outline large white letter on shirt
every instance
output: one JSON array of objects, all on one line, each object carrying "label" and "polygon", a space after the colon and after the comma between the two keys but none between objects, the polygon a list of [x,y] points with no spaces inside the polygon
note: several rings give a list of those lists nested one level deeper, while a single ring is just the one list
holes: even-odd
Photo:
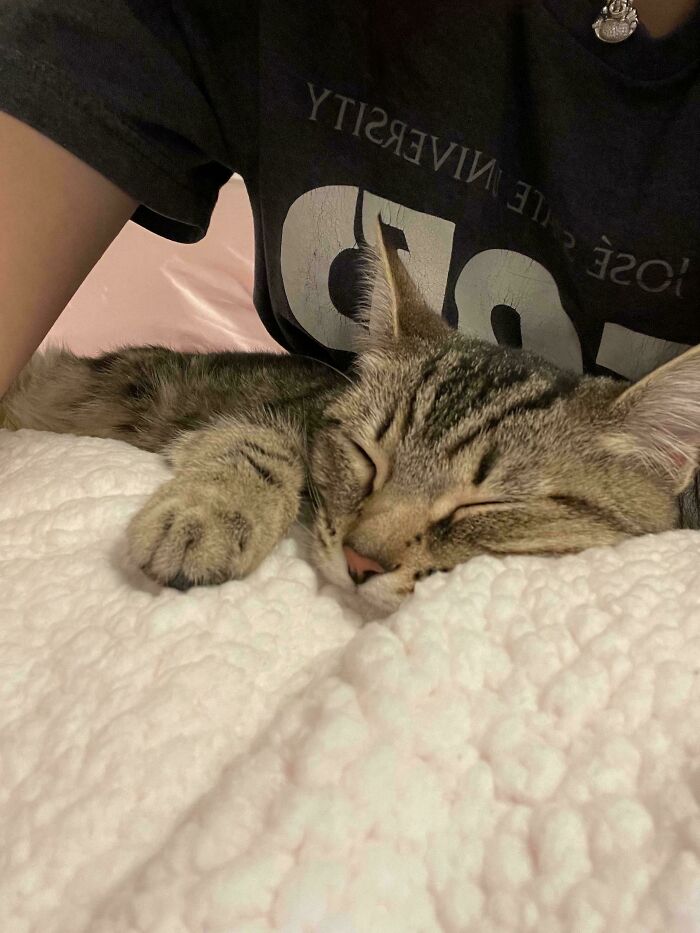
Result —
[{"label": "large white letter on shirt", "polygon": [[573,324],[562,306],[556,282],[550,273],[538,262],[518,252],[501,249],[490,249],[474,255],[464,267],[455,285],[455,302],[458,309],[459,329],[465,333],[472,334],[492,343],[496,342],[491,322],[491,314],[494,307],[504,305],[512,308],[519,314],[523,349],[535,352],[564,369],[576,372],[582,372],[582,357],[579,339]]},{"label": "large white letter on shirt", "polygon": [[292,313],[302,328],[321,344],[331,349],[350,350],[362,331],[362,326],[339,312],[332,303],[329,288],[330,269],[334,259],[344,250],[356,247],[353,224],[359,190],[352,186],[326,186],[305,193],[291,205],[283,225],[280,262],[283,282],[288,303]]},{"label": "large white letter on shirt", "polygon": [[328,289],[332,263],[345,250],[357,248],[354,225],[358,197],[362,197],[361,223],[363,239],[372,245],[375,241],[378,214],[386,225],[398,228],[404,233],[407,249],[400,252],[403,262],[430,305],[439,314],[442,310],[450,262],[455,225],[450,221],[412,209],[351,186],[327,186],[304,193],[292,204],[283,224],[280,262],[286,297],[293,315],[304,330],[323,345],[333,349],[352,350],[362,327],[335,307]]}]

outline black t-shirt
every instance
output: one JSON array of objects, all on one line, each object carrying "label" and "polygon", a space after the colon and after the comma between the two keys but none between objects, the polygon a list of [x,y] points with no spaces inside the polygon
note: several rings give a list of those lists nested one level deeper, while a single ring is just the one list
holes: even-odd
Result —
[{"label": "black t-shirt", "polygon": [[405,263],[434,306],[451,324],[489,339],[534,350],[566,368],[636,377],[700,339],[700,13],[664,40],[652,40],[642,26],[622,45],[603,45],[590,28],[602,4],[586,0],[389,2],[385,0],[260,0],[258,4],[216,0],[60,0],[5,0],[0,25],[0,106],[56,140],[142,202],[134,220],[159,233],[185,242],[203,236],[220,187],[234,171],[244,176],[252,201],[256,227],[256,306],[272,337],[293,350],[344,363],[359,325],[354,317],[360,243],[374,239],[377,214],[391,230]]}]

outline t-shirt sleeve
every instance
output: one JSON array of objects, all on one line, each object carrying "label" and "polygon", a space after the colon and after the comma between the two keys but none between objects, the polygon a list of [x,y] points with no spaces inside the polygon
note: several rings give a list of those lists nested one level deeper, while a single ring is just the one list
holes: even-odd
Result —
[{"label": "t-shirt sleeve", "polygon": [[172,5],[161,0],[9,0],[3,0],[0,21],[0,108],[41,132],[80,158],[141,203],[133,219],[152,231],[182,242],[196,241],[205,234],[220,186],[237,170],[236,157],[223,142],[216,117],[197,79],[197,68],[188,34]]}]

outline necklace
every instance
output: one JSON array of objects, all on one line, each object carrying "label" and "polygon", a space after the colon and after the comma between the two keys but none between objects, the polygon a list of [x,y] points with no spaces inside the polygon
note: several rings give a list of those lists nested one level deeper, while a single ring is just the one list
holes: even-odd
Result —
[{"label": "necklace", "polygon": [[608,0],[592,27],[597,37],[602,41],[608,43],[619,43],[629,38],[637,28],[638,22],[638,16],[633,4],[632,0]]}]

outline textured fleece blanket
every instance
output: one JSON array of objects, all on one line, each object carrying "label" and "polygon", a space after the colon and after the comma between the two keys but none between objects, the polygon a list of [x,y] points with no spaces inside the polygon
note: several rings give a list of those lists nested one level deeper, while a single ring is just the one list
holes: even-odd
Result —
[{"label": "textured fleece blanket", "polygon": [[27,432],[0,434],[0,929],[5,933],[379,933],[423,931],[626,933],[700,932],[700,534],[679,532],[556,560],[483,558],[423,582],[398,613],[386,620],[367,620],[352,600],[323,585],[304,557],[303,536],[288,540],[246,581],[182,593],[158,589],[127,565],[122,535],[129,517],[167,472],[157,457],[115,443]]}]

